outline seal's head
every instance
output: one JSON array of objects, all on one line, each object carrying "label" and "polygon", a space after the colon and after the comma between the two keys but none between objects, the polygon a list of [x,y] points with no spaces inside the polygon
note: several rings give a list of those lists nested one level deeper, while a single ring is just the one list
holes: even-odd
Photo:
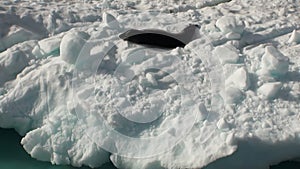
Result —
[{"label": "seal's head", "polygon": [[188,24],[190,25],[185,28],[185,30],[184,28],[182,32],[193,32],[200,29],[202,27],[200,25],[196,24]]},{"label": "seal's head", "polygon": [[198,28],[199,30],[201,27],[201,26],[197,24],[189,24],[192,25]]}]

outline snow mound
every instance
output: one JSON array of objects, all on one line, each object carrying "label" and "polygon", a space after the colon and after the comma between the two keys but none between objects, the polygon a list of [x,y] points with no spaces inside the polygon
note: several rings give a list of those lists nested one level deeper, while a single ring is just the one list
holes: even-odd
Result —
[{"label": "snow mound", "polygon": [[119,28],[119,24],[118,22],[114,16],[108,13],[104,12],[102,18],[103,18],[103,22],[108,26],[113,29],[119,29],[120,27]]},{"label": "snow mound", "polygon": [[290,43],[294,43],[292,42],[299,43],[300,43],[300,33],[296,30],[294,30],[291,35],[289,40],[287,41]]},{"label": "snow mound", "polygon": [[266,83],[262,85],[262,86],[258,88],[258,92],[262,94],[262,95],[268,99],[273,99],[278,93],[282,86],[282,83],[278,82],[275,82],[271,83]]},{"label": "snow mound", "polygon": [[87,39],[89,39],[89,35],[87,33],[79,31],[72,31],[68,33],[62,38],[60,45],[60,57],[65,61],[68,63],[73,64],[75,63],[79,54]]},{"label": "snow mound", "polygon": [[234,73],[227,78],[225,84],[226,82],[226,86],[232,85],[240,89],[241,90],[247,90],[250,86],[251,85],[250,78],[248,72],[245,67],[240,67],[242,68],[237,69]]},{"label": "snow mound", "polygon": [[262,56],[261,67],[262,68],[260,73],[264,75],[269,75],[275,77],[279,77],[285,75],[288,71],[289,65],[289,61],[288,57],[285,56],[274,47],[272,46],[267,46],[265,49],[265,54]]},{"label": "snow mound", "polygon": [[231,63],[237,63],[238,59],[239,59],[239,55],[238,51],[234,46],[230,45],[229,45],[225,44],[227,45],[218,46],[214,49],[213,54],[214,56],[219,58],[222,64]]},{"label": "snow mound", "polygon": [[62,34],[61,34],[41,40],[40,40],[36,46],[34,48],[32,52],[37,58],[42,58],[50,56],[55,56],[59,55],[60,51],[60,45],[62,38]]},{"label": "snow mound", "polygon": [[243,22],[237,19],[233,16],[223,16],[217,20],[216,25],[221,31],[221,32],[227,36],[233,36],[233,34],[239,34],[235,36],[237,36],[243,33],[244,29],[245,26]]},{"label": "snow mound", "polygon": [[24,68],[29,65],[30,60],[34,58],[34,56],[31,52],[32,49],[36,42],[32,41],[28,41],[30,42],[20,44],[16,46],[14,46],[5,51],[1,53],[0,54],[0,81],[0,85],[2,85],[6,82],[15,79],[18,74],[21,73]]},{"label": "snow mound", "polygon": [[21,27],[16,26],[12,26],[9,31],[7,35],[0,40],[0,51],[4,51],[4,50],[13,46],[14,45],[25,41],[38,39],[39,37],[39,36]]}]

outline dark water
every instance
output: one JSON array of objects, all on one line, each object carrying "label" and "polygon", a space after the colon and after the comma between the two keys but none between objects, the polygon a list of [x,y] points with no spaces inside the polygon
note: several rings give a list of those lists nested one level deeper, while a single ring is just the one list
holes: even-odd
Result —
[{"label": "dark water", "polygon": [[283,162],[277,165],[269,167],[271,168],[269,169],[300,169],[300,162],[288,161],[284,162]]},{"label": "dark water", "polygon": [[[84,167],[78,168],[70,166],[60,166],[52,165],[51,163],[38,161],[32,158],[28,155],[20,144],[20,141],[22,137],[17,134],[13,129],[4,129],[0,128],[0,169],[91,169],[88,167]],[[286,161],[274,166],[271,166],[270,169],[300,169],[300,162],[298,162]],[[110,163],[108,163],[96,169],[117,169]]]},{"label": "dark water", "polygon": [[[19,134],[12,129],[4,129],[0,128],[0,169],[91,169],[88,167],[82,167],[78,168],[70,166],[65,165],[56,166],[58,165],[53,165],[49,162],[42,162],[34,159],[30,157],[30,156],[23,148],[20,143],[22,137],[18,135]],[[108,164],[96,169],[116,169],[111,163],[106,163]]]}]

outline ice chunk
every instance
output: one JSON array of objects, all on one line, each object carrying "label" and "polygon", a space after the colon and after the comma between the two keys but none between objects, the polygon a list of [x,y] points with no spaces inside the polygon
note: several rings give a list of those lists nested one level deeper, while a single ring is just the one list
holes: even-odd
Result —
[{"label": "ice chunk", "polygon": [[57,125],[55,121],[52,122],[53,124],[48,123],[42,127],[32,131],[28,132],[25,137],[20,141],[26,151],[31,154],[32,157],[42,161],[51,161],[52,164],[71,164],[78,167],[82,166],[82,163],[92,167],[100,166],[108,161],[108,154],[105,152],[89,139],[86,135],[82,133],[79,140],[74,143],[71,137],[78,139],[77,136],[68,131],[71,126],[75,131],[79,132],[78,129],[72,127],[74,121],[69,121],[73,118],[67,117],[62,117],[65,121],[71,123],[67,125],[67,123],[60,128],[60,132],[56,132]]},{"label": "ice chunk", "polygon": [[290,95],[296,99],[300,99],[300,83],[297,83],[293,84],[293,85],[291,89],[293,90],[290,91]]},{"label": "ice chunk", "polygon": [[48,153],[50,152],[44,149],[40,146],[35,146],[30,153],[31,153],[32,157],[34,157],[41,161],[48,161],[50,159],[51,155],[52,154]]},{"label": "ice chunk", "polygon": [[[88,128],[84,128],[85,124],[79,121],[75,115],[71,113],[73,108],[68,103],[73,95],[69,93],[66,89],[70,83],[70,73],[66,72],[67,64],[59,58],[49,58],[46,63],[37,68],[32,70],[23,76],[18,77],[13,89],[6,89],[6,99],[0,99],[0,127],[15,128],[20,134],[25,135],[21,142],[25,150],[33,157],[40,160],[49,161],[53,164],[71,164],[78,167],[84,165],[92,167],[97,167],[108,161],[108,153],[97,146],[86,134]],[[49,102],[47,98],[54,99]],[[48,97],[45,96],[47,91]],[[42,117],[47,116],[47,118]]]},{"label": "ice chunk", "polygon": [[119,22],[118,22],[114,16],[108,13],[104,12],[102,18],[103,18],[103,22],[108,26],[111,28],[116,29],[120,28]]},{"label": "ice chunk", "polygon": [[241,102],[243,97],[243,93],[238,88],[232,87],[228,87],[225,89],[226,90],[222,92],[222,95],[224,99],[227,104],[233,104]]},{"label": "ice chunk", "polygon": [[44,54],[48,54],[54,51],[54,50],[58,50],[59,46],[60,46],[60,42],[62,38],[58,37],[51,37],[53,38],[49,38],[39,41],[38,43],[41,50]]},{"label": "ice chunk", "polygon": [[[159,155],[147,158],[134,158],[118,156],[116,153],[111,156],[111,161],[119,168],[142,169],[146,169],[176,168],[182,166],[181,168],[202,168],[211,162],[222,157],[232,154],[236,149],[236,140],[232,132],[226,132],[226,124],[224,127],[225,130],[216,130],[216,125],[218,121],[216,121],[214,125],[204,125],[200,128],[196,128],[193,130],[185,137],[171,150],[162,155]],[[212,152],[216,152],[221,153],[216,155]]]},{"label": "ice chunk", "polygon": [[[33,57],[29,60],[23,60],[21,55],[27,58],[29,53],[20,48],[19,56],[9,64],[3,64],[10,61],[7,56],[0,57],[0,81],[9,76],[11,81],[0,86],[2,90],[0,98],[0,127],[13,127],[20,133],[25,135],[22,143],[27,152],[36,158],[49,161],[54,164],[70,164],[74,166],[85,166],[97,167],[109,160],[107,156],[112,153],[112,161],[120,168],[140,169],[147,168],[221,168],[242,169],[265,168],[284,159],[299,157],[299,124],[298,111],[299,87],[291,84],[299,84],[297,78],[299,58],[292,56],[291,73],[286,82],[286,96],[291,96],[288,92],[293,91],[295,96],[270,102],[261,99],[251,90],[246,91],[243,103],[239,105],[226,105],[224,110],[218,93],[224,86],[222,75],[229,71],[226,67],[220,66],[219,60],[225,64],[238,62],[245,65],[245,70],[231,70],[224,98],[228,104],[236,103],[243,99],[243,90],[248,88],[246,70],[257,72],[261,67],[261,60],[265,50],[265,42],[273,41],[279,44],[277,48],[289,53],[297,54],[296,48],[287,48],[280,42],[287,40],[285,33],[291,32],[295,27],[283,19],[269,17],[272,11],[256,10],[259,3],[253,3],[249,12],[244,8],[233,11],[238,17],[239,11],[250,16],[242,16],[249,26],[248,40],[240,44],[238,40],[230,42],[237,48],[227,49],[225,42],[229,39],[238,39],[242,35],[228,25],[219,31],[214,27],[200,31],[212,38],[218,37],[218,42],[213,44],[226,49],[215,52],[218,56],[211,55],[212,46],[207,45],[210,41],[203,36],[187,46],[187,50],[175,49],[167,59],[166,55],[170,51],[151,49],[145,54],[145,48],[121,42],[117,44],[115,58],[119,66],[113,71],[106,73],[99,72],[92,77],[82,77],[83,73],[75,74],[74,67],[90,70],[106,62],[107,56],[100,64],[96,61],[110,51],[112,45],[103,43],[93,45],[88,56],[84,55],[77,58],[76,66],[71,66],[58,57],[50,57],[40,60]],[[119,11],[119,22],[134,28],[159,28],[170,31],[181,30],[184,20],[178,19],[177,14],[166,14],[153,11],[140,13],[140,9],[161,7],[163,3],[148,3],[149,0],[142,0],[146,2],[131,5],[109,2],[108,8]],[[148,124],[129,123],[114,114],[114,108],[117,104],[122,108],[121,102],[110,99],[115,96],[120,96],[123,88],[125,89],[124,96],[128,96],[137,107],[145,106],[157,110],[166,110],[158,120]],[[116,141],[108,138],[109,132],[102,130],[105,123],[125,136],[132,137],[136,140],[152,139],[165,133],[176,136],[182,128],[178,124],[189,125],[195,121],[195,125],[178,140],[178,145],[168,146],[168,152],[158,154],[157,147],[172,141],[172,137],[158,141],[152,140],[142,147],[135,143],[131,146],[122,140]],[[186,5],[179,4],[172,11],[179,12],[182,17],[191,21],[212,24],[221,13],[227,13],[236,2],[225,3],[201,10],[201,21],[186,0]],[[77,29],[98,35],[93,39],[113,43],[120,31],[114,29],[115,18],[104,16],[102,22],[69,24]],[[98,16],[93,12],[106,11],[104,3],[94,3],[84,0],[89,3],[72,3],[68,5],[74,12],[76,22],[86,16]],[[49,22],[55,33],[59,32],[58,27],[66,17],[61,5],[53,4],[57,13],[53,13],[53,21]],[[52,53],[57,47],[58,41],[46,40],[43,46],[39,41],[39,52]],[[117,147],[115,152],[106,152],[100,148],[102,141]],[[21,4],[11,6],[11,12],[17,15],[22,11],[13,12],[16,7],[21,6],[32,14],[37,13]],[[134,83],[114,84],[119,70],[121,80],[127,83],[134,76]],[[258,82],[260,86],[267,82],[260,77],[277,79],[270,76],[261,76],[257,79],[256,74],[253,81]],[[143,89],[138,82],[138,76],[142,76],[150,87]],[[154,116],[150,113],[138,114],[140,109],[133,109],[137,118]],[[154,152],[146,159],[135,155],[135,153],[141,155],[148,149]],[[133,156],[121,156],[120,150],[132,147],[129,151]],[[77,53],[74,49],[81,51],[76,45],[70,52],[68,48],[62,48],[65,53]],[[189,116],[192,120],[185,122],[183,117],[195,112],[200,116]],[[197,74],[191,74],[190,66],[202,70]],[[46,16],[41,10],[36,10],[39,15],[47,18],[49,11],[45,10]],[[246,56],[239,60],[238,46]],[[291,19],[295,16],[288,8],[286,13]],[[78,38],[72,34],[69,38],[71,44]],[[132,94],[127,95],[126,88],[133,86]],[[136,8],[137,11],[129,12],[120,8]],[[47,24],[46,18],[41,18],[40,25]],[[258,44],[251,43],[257,38],[263,41]],[[214,4],[225,0],[208,0]],[[178,78],[186,79],[184,83],[176,82]],[[23,61],[29,64],[22,68]],[[256,156],[262,154],[257,158],[249,158],[249,156]],[[40,2],[45,8],[48,3]],[[135,144],[137,152],[132,153]],[[95,17],[85,17],[90,21]],[[158,72],[153,68],[163,68]],[[157,52],[157,59],[152,55]],[[186,94],[192,94],[188,99]],[[105,70],[109,66],[105,63]],[[259,88],[254,85],[253,90]],[[273,3],[261,3],[267,5]]]},{"label": "ice chunk", "polygon": [[39,37],[39,36],[21,27],[16,26],[12,26],[10,29],[10,31],[7,36],[4,37],[0,40],[3,47],[0,46],[0,51],[1,51],[14,45],[18,43],[19,43],[30,40],[38,39]]},{"label": "ice chunk", "polygon": [[[103,61],[108,52],[114,47],[114,43],[110,42],[100,42],[96,44],[94,43],[88,43],[87,46],[91,46],[91,48],[89,52],[85,47],[84,51],[85,49],[87,53],[81,57],[78,58],[75,65],[78,70],[84,71],[88,72],[97,70],[100,64],[104,64],[107,63]],[[105,67],[108,69],[112,69],[112,67],[108,67],[111,65],[109,64],[105,64],[107,65],[100,65]]]},{"label": "ice chunk", "polygon": [[230,40],[237,40],[241,38],[241,35],[238,33],[230,32],[226,34],[226,38]]},{"label": "ice chunk", "polygon": [[233,16],[224,16],[217,20],[216,25],[221,31],[223,34],[232,33],[242,34],[244,30],[245,25],[244,24],[242,21],[238,20]]},{"label": "ice chunk", "polygon": [[291,35],[289,40],[287,41],[290,43],[294,43],[292,42],[299,43],[300,43],[300,33],[296,30],[294,30]]},{"label": "ice chunk", "polygon": [[205,120],[207,118],[208,114],[208,112],[205,105],[202,103],[200,103],[198,107],[199,111],[199,119],[201,120]]},{"label": "ice chunk", "polygon": [[36,45],[32,52],[36,57],[37,58],[46,57],[53,54],[56,55],[60,54],[59,53],[59,50],[60,44],[62,37],[62,35],[57,35],[59,36],[55,36],[48,38],[44,39],[38,42],[38,43],[37,47]]},{"label": "ice chunk", "polygon": [[24,68],[28,65],[27,60],[26,54],[23,52],[17,49],[13,50],[8,50],[2,53],[1,52],[0,58],[2,58],[1,62],[2,60],[3,67],[5,67],[6,72],[8,76],[12,75],[16,75],[18,73]]},{"label": "ice chunk", "polygon": [[223,130],[225,131],[229,129],[229,125],[227,121],[223,118],[221,118],[217,123],[217,125],[218,129]]},{"label": "ice chunk", "polygon": [[32,47],[36,43],[33,41],[30,42],[28,41],[21,44],[18,44],[12,47],[1,53],[0,54],[0,85],[3,83],[16,77],[16,75],[22,71],[28,64],[29,60],[33,58],[32,53],[31,55]]},{"label": "ice chunk", "polygon": [[75,63],[80,52],[86,41],[89,37],[89,36],[87,33],[79,31],[71,31],[67,33],[63,38],[60,45],[60,55],[62,59],[68,63],[73,64]]},{"label": "ice chunk", "polygon": [[216,55],[220,60],[222,64],[231,63],[237,63],[237,62],[239,58],[239,53],[237,49],[233,46],[228,44],[224,44],[226,45],[218,46],[213,50],[213,55]]},{"label": "ice chunk", "polygon": [[96,14],[85,14],[80,17],[81,21],[86,22],[95,22],[100,20],[101,18],[102,17]]},{"label": "ice chunk", "polygon": [[248,72],[245,67],[242,67],[238,69],[230,76],[229,76],[225,83],[227,84],[225,85],[232,85],[240,89],[241,90],[246,90],[248,89],[250,85],[250,81],[249,77]]},{"label": "ice chunk", "polygon": [[151,73],[147,73],[146,76],[147,79],[149,83],[150,83],[154,86],[157,86],[158,84],[155,78]]},{"label": "ice chunk", "polygon": [[264,75],[270,75],[274,77],[277,77],[285,75],[288,71],[289,65],[289,58],[285,56],[273,46],[268,46],[265,48],[265,52],[263,56],[262,55],[261,66],[262,69],[257,73]]},{"label": "ice chunk", "polygon": [[48,32],[51,32],[49,33],[54,34],[66,31],[70,29],[71,28],[61,17],[58,12],[54,10],[50,10],[47,18],[46,17],[44,22],[46,22]]},{"label": "ice chunk", "polygon": [[282,86],[282,83],[280,82],[274,82],[270,83],[266,83],[262,85],[262,86],[258,88],[257,92],[261,94],[267,99],[273,99],[277,94],[280,90]]}]

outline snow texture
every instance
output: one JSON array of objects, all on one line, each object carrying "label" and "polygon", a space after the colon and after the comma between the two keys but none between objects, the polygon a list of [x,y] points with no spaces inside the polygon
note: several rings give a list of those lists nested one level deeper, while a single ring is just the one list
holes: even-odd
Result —
[{"label": "snow texture", "polygon": [[[79,167],[85,165],[94,168],[110,161],[117,167],[124,169],[193,168],[216,169],[222,168],[239,169],[267,169],[270,165],[300,157],[300,40],[300,5],[298,1],[264,0],[208,0],[199,2],[194,0],[142,1],[107,0],[61,1],[0,1],[0,128],[14,128],[23,138],[21,143],[25,150],[34,158],[60,165],[67,164]],[[170,32],[178,33],[190,24],[197,24],[201,26],[198,37],[183,48],[168,50],[136,45],[121,40],[117,36],[129,29],[159,29]]]}]

